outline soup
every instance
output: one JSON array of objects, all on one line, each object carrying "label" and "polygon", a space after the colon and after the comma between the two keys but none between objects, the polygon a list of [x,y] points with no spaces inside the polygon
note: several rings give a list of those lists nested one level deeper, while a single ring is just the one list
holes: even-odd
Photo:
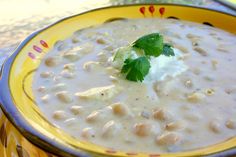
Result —
[{"label": "soup", "polygon": [[[177,152],[200,148],[222,142],[236,135],[236,77],[235,73],[236,59],[235,51],[236,36],[217,28],[195,23],[170,19],[154,19],[134,19],[115,21],[75,32],[70,38],[57,42],[52,50],[43,57],[41,64],[34,75],[33,90],[37,104],[48,120],[53,124],[79,140],[84,140],[111,149],[124,151],[156,153],[165,152]],[[151,33],[158,33],[164,36],[164,41],[173,46],[175,56],[159,56],[157,60],[150,60],[151,68],[142,82],[128,81],[114,63],[114,56],[121,47],[125,47],[142,36]]]}]

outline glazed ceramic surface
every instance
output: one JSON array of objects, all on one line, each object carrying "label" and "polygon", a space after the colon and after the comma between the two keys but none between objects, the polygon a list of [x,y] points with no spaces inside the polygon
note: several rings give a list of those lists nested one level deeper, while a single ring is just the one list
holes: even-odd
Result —
[{"label": "glazed ceramic surface", "polygon": [[[43,56],[52,49],[54,44],[59,40],[63,40],[71,36],[73,32],[87,27],[125,18],[153,18],[157,17],[166,18],[171,18],[187,20],[205,24],[223,29],[236,34],[236,17],[231,15],[205,9],[184,6],[176,5],[132,5],[130,6],[111,7],[94,10],[67,18],[60,21],[40,31],[34,33],[30,36],[20,45],[16,51],[5,63],[2,69],[2,74],[0,78],[0,85],[4,91],[0,96],[0,100],[3,109],[6,115],[18,130],[14,131],[15,136],[21,138],[26,139],[26,143],[30,141],[37,146],[57,155],[64,156],[148,156],[152,157],[161,156],[171,156],[175,157],[180,156],[197,156],[223,153],[224,155],[235,153],[236,141],[236,137],[212,146],[196,150],[185,152],[169,154],[146,154],[139,150],[136,152],[123,152],[112,150],[89,143],[85,141],[79,141],[75,139],[61,130],[55,127],[45,119],[35,103],[31,87],[35,70],[37,69]],[[1,140],[2,145],[7,146],[6,141],[10,140],[11,135],[3,136],[10,127],[6,127],[6,122],[2,122],[0,131],[2,135]],[[8,146],[17,151],[14,153],[20,156],[18,152],[25,152],[22,146],[15,142],[15,144]],[[29,144],[30,146],[34,147],[33,145]]]}]

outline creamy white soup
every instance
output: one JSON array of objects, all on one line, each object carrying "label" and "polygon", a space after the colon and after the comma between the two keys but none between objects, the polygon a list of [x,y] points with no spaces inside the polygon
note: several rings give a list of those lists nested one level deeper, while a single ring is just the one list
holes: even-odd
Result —
[{"label": "creamy white soup", "polygon": [[[219,143],[236,136],[236,76],[235,72],[236,62],[236,36],[222,30],[205,25],[189,22],[170,19],[135,19],[115,21],[75,32],[70,38],[57,42],[52,50],[44,56],[41,63],[34,76],[33,91],[38,106],[50,122],[79,140],[87,141],[111,149],[132,152],[145,152],[150,153],[177,152],[195,149]],[[114,55],[120,47],[125,47],[142,36],[151,33],[160,33],[164,38],[164,42],[172,44],[175,55],[167,57],[162,55],[150,60],[151,67],[143,82],[128,81],[114,62]]]}]

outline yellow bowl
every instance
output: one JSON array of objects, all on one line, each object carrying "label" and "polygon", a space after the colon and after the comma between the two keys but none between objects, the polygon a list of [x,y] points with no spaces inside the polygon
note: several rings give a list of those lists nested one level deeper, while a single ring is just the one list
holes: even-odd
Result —
[{"label": "yellow bowl", "polygon": [[[236,17],[232,15],[212,10],[194,7],[179,5],[169,5],[165,4],[155,5],[140,5],[131,5],[110,7],[93,10],[69,17],[61,20],[48,27],[36,32],[31,35],[24,41],[20,45],[15,52],[5,63],[2,69],[2,73],[0,77],[0,85],[1,89],[0,100],[1,106],[9,121],[5,117],[5,121],[0,123],[0,141],[4,147],[4,151],[10,156],[11,151],[6,149],[12,149],[17,148],[13,151],[18,154],[35,154],[32,156],[49,156],[48,152],[55,155],[64,156],[125,156],[152,157],[162,156],[165,157],[180,157],[198,156],[220,154],[224,155],[236,153],[236,137],[227,140],[221,143],[199,149],[183,152],[175,153],[151,154],[143,153],[141,149],[133,152],[123,152],[106,148],[84,141],[77,140],[54,126],[46,120],[34,101],[34,96],[31,87],[34,73],[40,64],[42,57],[52,49],[54,44],[59,40],[63,40],[69,37],[76,31],[87,27],[125,18],[173,18],[181,20],[187,20],[205,24],[223,29],[236,34]],[[14,146],[7,144],[13,139]],[[12,124],[16,127],[11,126]]]}]

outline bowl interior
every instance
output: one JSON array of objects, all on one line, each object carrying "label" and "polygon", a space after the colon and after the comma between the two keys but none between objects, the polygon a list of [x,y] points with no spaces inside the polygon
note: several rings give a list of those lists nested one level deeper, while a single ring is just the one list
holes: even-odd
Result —
[{"label": "bowl interior", "polygon": [[[49,145],[48,149],[53,146],[60,147],[62,151],[74,154],[85,150],[91,153],[95,152],[100,154],[125,156],[129,156],[133,154],[140,156],[160,155],[160,154],[147,154],[140,152],[124,152],[112,150],[89,143],[85,141],[79,141],[54,126],[46,120],[34,101],[34,96],[31,88],[34,74],[41,61],[41,58],[52,49],[55,43],[59,40],[63,40],[71,36],[77,30],[115,20],[122,18],[153,18],[157,17],[166,18],[175,18],[175,19],[192,21],[209,25],[220,28],[233,33],[236,33],[236,17],[222,13],[199,8],[175,5],[134,5],[130,6],[124,6],[103,8],[76,15],[62,20],[32,35],[24,41],[14,54],[5,64],[9,71],[2,75],[8,75],[9,93],[2,96],[4,107],[7,111],[13,114],[12,108],[14,108],[15,114],[11,118],[15,124],[20,124],[24,123],[24,126],[19,126],[21,131],[33,142],[45,147]],[[161,154],[163,156],[189,156],[210,154],[229,149],[236,146],[236,138],[232,138],[222,143],[212,146],[196,150],[185,152],[169,154]],[[32,134],[39,137],[42,140],[32,137]],[[154,11],[150,11],[149,7],[154,7]],[[10,105],[11,107],[6,107]]]}]

